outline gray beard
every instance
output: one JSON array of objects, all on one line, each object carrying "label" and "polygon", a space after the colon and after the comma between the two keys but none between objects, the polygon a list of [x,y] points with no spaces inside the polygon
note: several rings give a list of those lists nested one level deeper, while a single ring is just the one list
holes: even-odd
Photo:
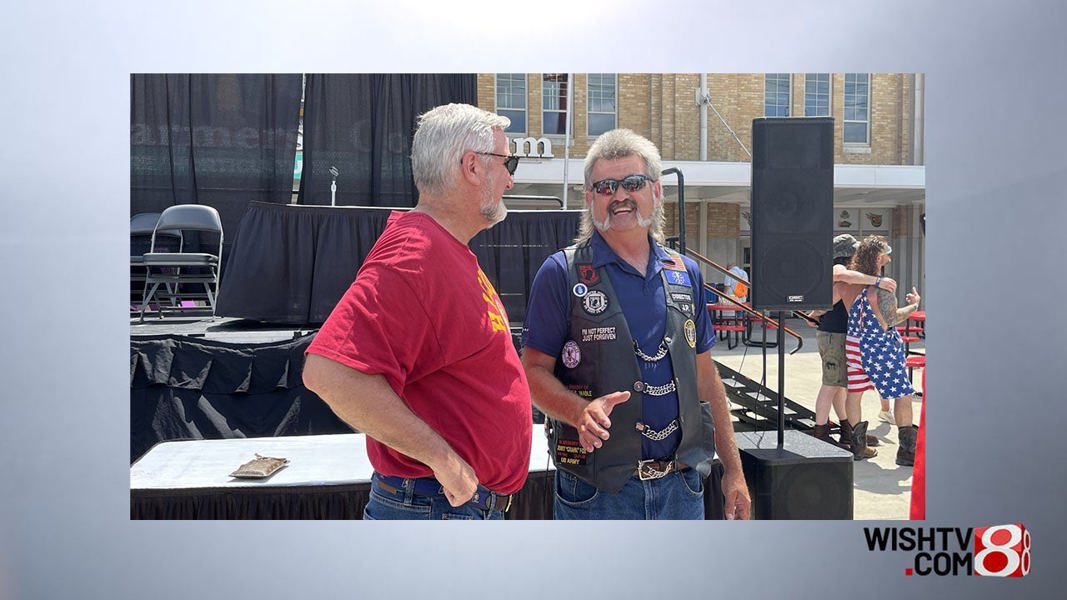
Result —
[{"label": "gray beard", "polygon": [[[605,219],[602,221],[597,221],[591,210],[590,214],[593,224],[600,232],[604,232],[610,229],[613,216],[610,211],[606,211]],[[635,205],[634,212],[638,225],[643,228],[650,228],[653,222],[653,217],[643,218]]]},{"label": "gray beard", "polygon": [[486,220],[488,224],[487,227],[491,227],[504,220],[507,214],[507,207],[501,199],[494,199],[491,194],[488,188],[484,191],[480,207],[480,213]]}]

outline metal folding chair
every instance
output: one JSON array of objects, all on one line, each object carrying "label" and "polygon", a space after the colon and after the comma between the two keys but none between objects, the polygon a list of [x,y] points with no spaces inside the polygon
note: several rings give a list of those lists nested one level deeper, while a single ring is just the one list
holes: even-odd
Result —
[{"label": "metal folding chair", "polygon": [[[157,314],[161,319],[165,310],[184,311],[189,308],[182,305],[184,301],[205,300],[213,318],[215,314],[215,301],[219,287],[223,242],[223,231],[220,216],[213,207],[202,205],[183,204],[167,208],[160,215],[153,229],[150,250],[143,255],[142,263],[145,269],[145,280],[139,319],[143,322],[146,309],[155,301],[158,305]],[[216,253],[204,252],[186,252],[187,232],[203,232],[218,236],[218,248]],[[178,252],[160,252],[162,237],[168,235],[179,235]],[[198,306],[192,310],[202,310]]]},{"label": "metal folding chair", "polygon": [[[137,213],[130,218],[130,239],[131,243],[130,260],[130,296],[131,312],[137,312],[140,308],[140,303],[144,290],[144,284],[146,277],[146,270],[144,264],[144,252],[150,249],[151,238],[160,215],[157,211],[149,213]],[[174,250],[180,247],[181,241],[181,232],[160,232],[167,234],[162,244],[167,250]]]}]

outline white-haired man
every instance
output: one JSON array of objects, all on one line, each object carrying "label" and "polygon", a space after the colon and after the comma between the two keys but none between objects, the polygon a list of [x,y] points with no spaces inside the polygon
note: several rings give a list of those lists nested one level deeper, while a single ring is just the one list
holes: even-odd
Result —
[{"label": "white-haired man", "polygon": [[750,501],[732,428],[725,392],[709,350],[715,341],[707,311],[703,279],[694,261],[663,248],[663,216],[660,155],[653,143],[629,130],[617,129],[600,135],[585,159],[586,208],[576,244],[547,258],[535,277],[524,332],[523,360],[535,404],[549,416],[550,450],[557,467],[554,512],[556,519],[699,519],[704,517],[703,484],[716,449],[724,467],[725,514],[727,519],[748,518]]},{"label": "white-haired man", "polygon": [[504,306],[467,245],[477,233],[504,219],[503,191],[511,188],[518,157],[508,156],[508,143],[503,132],[510,120],[469,105],[449,104],[423,113],[412,143],[412,170],[420,198],[413,211],[393,214],[350,287],[309,347],[304,372],[305,385],[324,399],[340,418],[367,435],[368,456],[374,469],[370,499],[363,516],[370,519],[500,519],[526,478],[531,447],[531,405],[527,381],[512,341]]}]

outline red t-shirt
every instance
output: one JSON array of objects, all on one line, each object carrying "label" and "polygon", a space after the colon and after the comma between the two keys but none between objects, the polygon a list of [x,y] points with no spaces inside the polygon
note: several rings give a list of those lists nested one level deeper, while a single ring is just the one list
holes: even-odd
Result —
[{"label": "red t-shirt", "polygon": [[[480,268],[475,255],[426,213],[392,213],[387,226],[362,265],[354,280],[307,350],[368,374],[381,374],[412,411],[442,436],[473,468],[481,484],[498,493],[515,493],[523,486],[528,472],[532,428],[531,399],[527,380],[512,341],[507,315],[495,290]],[[433,475],[427,466],[367,437],[368,459],[379,474],[413,478]]]}]

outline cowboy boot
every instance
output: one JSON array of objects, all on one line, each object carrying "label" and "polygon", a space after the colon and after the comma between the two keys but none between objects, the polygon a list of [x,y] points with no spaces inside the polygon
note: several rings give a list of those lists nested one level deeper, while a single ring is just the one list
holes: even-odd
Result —
[{"label": "cowboy boot", "polygon": [[850,447],[840,443],[832,438],[830,434],[830,427],[829,423],[821,425],[815,424],[812,434],[815,438],[843,449],[850,450]]},{"label": "cowboy boot", "polygon": [[868,425],[868,421],[862,421],[851,427],[851,448],[854,456],[854,460],[859,460],[871,458],[877,455],[877,451],[867,446],[866,433]]},{"label": "cowboy boot", "polygon": [[[840,427],[840,438],[842,447],[851,448],[852,427],[846,419],[841,422]],[[866,434],[865,437],[867,446],[871,447],[880,445],[879,440],[874,436],[870,434]]]},{"label": "cowboy boot", "polygon": [[915,425],[898,427],[898,433],[899,445],[895,461],[898,466],[914,466],[916,445],[918,429]]}]

